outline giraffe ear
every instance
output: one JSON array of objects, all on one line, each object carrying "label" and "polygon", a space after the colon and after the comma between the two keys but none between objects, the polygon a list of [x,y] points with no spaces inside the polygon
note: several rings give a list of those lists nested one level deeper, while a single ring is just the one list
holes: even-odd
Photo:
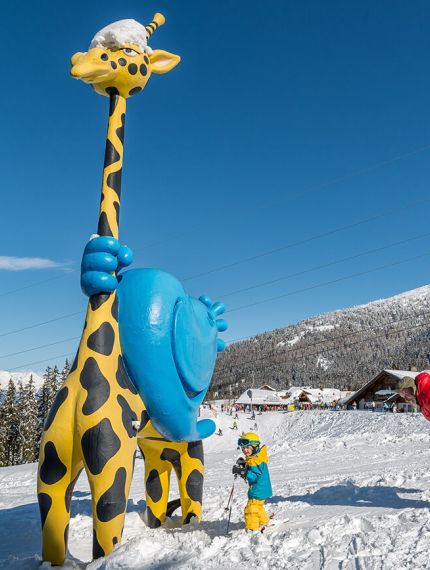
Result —
[{"label": "giraffe ear", "polygon": [[180,61],[180,56],[173,54],[163,50],[154,50],[152,54],[149,56],[152,72],[160,74],[167,73],[177,65]]}]

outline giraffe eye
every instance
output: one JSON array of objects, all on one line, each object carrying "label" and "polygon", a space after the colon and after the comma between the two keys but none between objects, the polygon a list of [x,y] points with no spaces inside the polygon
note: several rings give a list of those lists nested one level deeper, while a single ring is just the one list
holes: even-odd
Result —
[{"label": "giraffe eye", "polygon": [[135,57],[134,56],[138,55],[138,52],[133,49],[129,48],[123,48],[123,51],[126,55]]}]

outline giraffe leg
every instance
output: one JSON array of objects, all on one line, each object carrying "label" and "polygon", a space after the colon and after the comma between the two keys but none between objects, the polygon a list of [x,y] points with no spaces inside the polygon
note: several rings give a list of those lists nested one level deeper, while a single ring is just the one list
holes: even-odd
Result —
[{"label": "giraffe leg", "polygon": [[161,441],[159,442],[139,439],[138,443],[145,461],[146,512],[146,523],[151,528],[157,528],[163,523],[166,517],[170,483],[170,475],[172,467],[171,463],[162,457],[166,443]]},{"label": "giraffe leg", "polygon": [[69,431],[56,438],[51,436],[58,435],[53,432],[45,433],[42,441],[39,467],[37,492],[42,524],[42,559],[57,565],[62,565],[66,557],[70,516],[70,505],[73,489],[77,479],[82,469],[82,461],[76,458],[73,452],[73,434]]},{"label": "giraffe leg", "polygon": [[178,483],[180,495],[182,512],[182,523],[187,525],[194,516],[200,521],[202,516],[202,504],[204,471],[204,467],[203,446],[201,441],[196,442],[179,444],[183,446],[180,450],[180,470],[178,469],[177,462],[174,466],[178,479]]},{"label": "giraffe leg", "polygon": [[123,446],[117,456],[108,463],[100,473],[93,473],[86,464],[86,470],[90,485],[92,498],[93,524],[93,558],[96,559],[109,554],[117,543],[121,541],[127,504],[134,466],[136,443],[136,437],[131,440],[123,442]]}]

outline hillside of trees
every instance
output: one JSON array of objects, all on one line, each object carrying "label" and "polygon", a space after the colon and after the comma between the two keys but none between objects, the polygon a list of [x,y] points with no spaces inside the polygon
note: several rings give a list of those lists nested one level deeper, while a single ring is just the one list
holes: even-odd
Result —
[{"label": "hillside of trees", "polygon": [[60,372],[57,367],[52,368],[48,366],[43,376],[44,381],[42,386],[37,392],[32,376],[24,386],[22,382],[16,384],[11,378],[5,390],[0,391],[0,467],[36,462],[38,459],[40,442],[44,423],[55,396],[68,374],[70,369],[67,359],[64,366]]},{"label": "hillside of trees", "polygon": [[430,285],[387,299],[315,317],[289,326],[264,333],[245,341],[233,343],[219,356],[209,396],[227,398],[237,396],[246,388],[267,384],[281,390],[289,386],[330,387],[348,390],[356,390],[383,369],[417,370],[429,368],[430,338]]}]

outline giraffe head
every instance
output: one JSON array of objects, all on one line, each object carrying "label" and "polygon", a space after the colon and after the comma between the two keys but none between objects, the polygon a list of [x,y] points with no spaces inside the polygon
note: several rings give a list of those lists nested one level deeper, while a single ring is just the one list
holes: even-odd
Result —
[{"label": "giraffe head", "polygon": [[71,76],[92,85],[96,92],[105,96],[117,94],[127,98],[143,90],[147,83],[152,72],[157,73],[165,73],[169,71],[179,63],[181,57],[162,50],[152,50],[147,44],[147,40],[157,28],[165,22],[164,16],[156,13],[151,24],[145,27],[137,21],[130,19],[117,21],[100,30],[94,37],[87,52],[83,53],[79,52],[71,57]]}]

